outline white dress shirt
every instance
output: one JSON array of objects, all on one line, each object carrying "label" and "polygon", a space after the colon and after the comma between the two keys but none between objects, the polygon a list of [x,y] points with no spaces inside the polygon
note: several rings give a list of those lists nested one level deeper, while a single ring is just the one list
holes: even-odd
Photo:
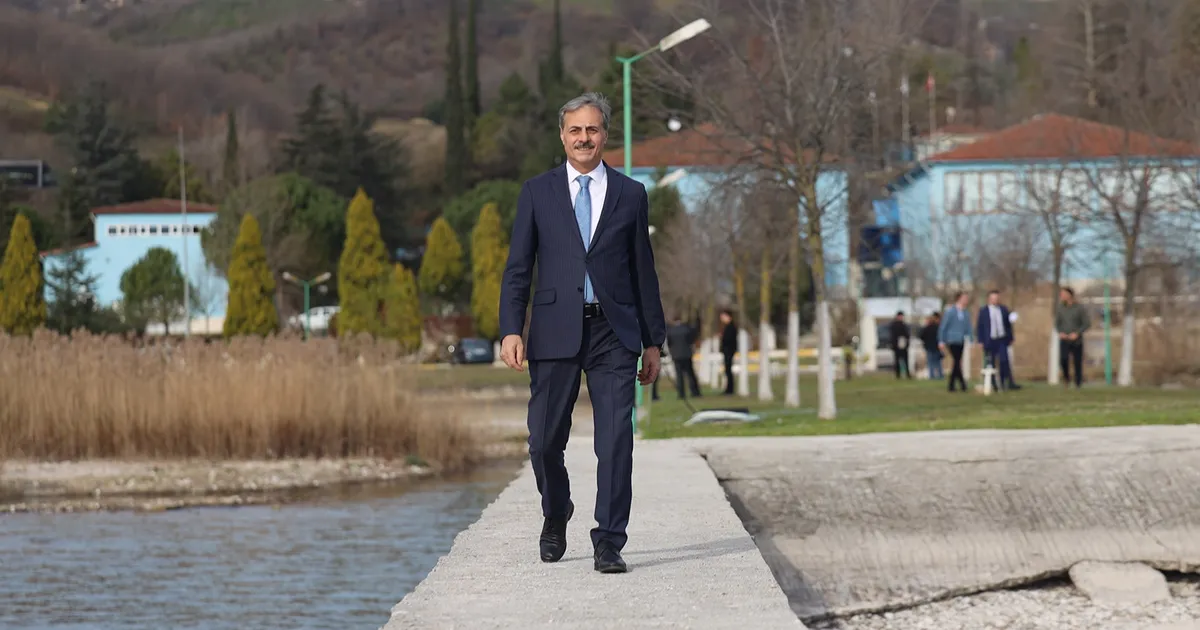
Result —
[{"label": "white dress shirt", "polygon": [[1004,336],[1004,329],[1001,310],[999,306],[995,305],[988,305],[991,324],[991,339],[997,339]]},{"label": "white dress shirt", "polygon": [[[605,199],[607,184],[607,169],[603,160],[595,169],[585,174],[591,177],[588,190],[591,198],[591,237],[594,239]],[[578,179],[581,174],[569,161],[566,166],[571,205],[574,209],[576,199],[581,189],[581,185]]]}]

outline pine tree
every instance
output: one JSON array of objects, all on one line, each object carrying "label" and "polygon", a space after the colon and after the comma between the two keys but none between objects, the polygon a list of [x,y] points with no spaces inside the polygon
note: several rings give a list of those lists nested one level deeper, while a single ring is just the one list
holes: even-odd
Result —
[{"label": "pine tree", "polygon": [[459,48],[457,0],[449,0],[448,48],[447,52],[446,81],[444,96],[445,106],[444,114],[447,137],[445,171],[445,190],[450,195],[461,194],[465,187],[466,153],[464,103],[460,70],[462,62]]},{"label": "pine tree", "polygon": [[388,258],[375,214],[372,200],[360,189],[350,203],[346,220],[346,238],[338,268],[338,288],[340,301],[339,324],[339,333],[348,335],[360,332],[379,334],[382,328],[379,313],[380,304],[384,296],[389,278]]},{"label": "pine tree", "polygon": [[435,220],[427,237],[425,250],[419,272],[419,283],[421,291],[426,295],[445,300],[451,299],[460,285],[464,270],[463,253],[462,248],[451,226],[442,216]]},{"label": "pine tree", "polygon": [[465,128],[472,129],[474,121],[482,114],[478,66],[477,17],[478,19],[479,0],[468,0],[468,10],[466,32],[466,57],[465,64],[466,111],[469,123]]},{"label": "pine tree", "polygon": [[236,113],[231,109],[227,114],[227,128],[222,169],[222,184],[226,194],[241,185],[240,151]]},{"label": "pine tree", "polygon": [[500,216],[495,203],[489,203],[482,208],[471,236],[472,265],[473,279],[471,301],[471,311],[474,318],[476,330],[480,336],[494,340],[499,336],[499,326],[498,315],[501,283],[508,255],[508,247],[505,245]]},{"label": "pine tree", "polygon": [[69,333],[81,327],[92,330],[96,314],[99,309],[96,300],[96,284],[99,277],[88,272],[87,260],[82,251],[76,248],[68,253],[56,267],[46,272],[45,279],[51,298],[48,308],[48,326],[61,333]]},{"label": "pine tree", "polygon": [[385,305],[386,311],[385,335],[389,338],[397,340],[406,352],[414,352],[420,348],[422,320],[418,293],[415,280],[411,271],[402,265],[396,264],[388,287]]},{"label": "pine tree", "polygon": [[228,304],[224,324],[223,334],[226,338],[243,335],[256,335],[265,336],[278,330],[278,314],[273,300],[275,289],[275,280],[268,266],[258,221],[250,214],[245,214],[237,240],[234,246],[227,275],[229,286]]},{"label": "pine tree", "polygon": [[162,247],[152,247],[120,276],[120,286],[123,296],[123,309],[127,320],[135,323],[135,327],[142,329],[151,321],[163,324],[165,331],[170,334],[170,322],[183,314],[184,293],[186,289],[186,282],[177,257],[172,250]]},{"label": "pine tree", "polygon": [[41,264],[33,238],[31,225],[28,219],[21,214],[13,220],[13,226],[0,268],[0,330],[15,335],[27,335],[45,324],[47,313]]}]

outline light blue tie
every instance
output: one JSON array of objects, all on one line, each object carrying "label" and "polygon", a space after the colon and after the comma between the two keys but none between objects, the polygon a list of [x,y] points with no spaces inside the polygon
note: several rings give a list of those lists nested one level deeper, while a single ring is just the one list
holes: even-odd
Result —
[{"label": "light blue tie", "polygon": [[[590,247],[591,233],[591,199],[588,187],[591,179],[589,175],[580,175],[577,179],[580,184],[580,190],[575,200],[574,208],[578,225],[585,250]],[[584,288],[584,297],[585,303],[590,303],[595,301],[593,289],[590,278],[585,269]]]}]

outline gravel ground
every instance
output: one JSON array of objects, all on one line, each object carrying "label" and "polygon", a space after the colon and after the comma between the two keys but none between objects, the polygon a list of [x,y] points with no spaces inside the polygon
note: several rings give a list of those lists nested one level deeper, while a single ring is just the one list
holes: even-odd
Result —
[{"label": "gravel ground", "polygon": [[862,615],[844,619],[808,623],[812,630],[1111,630],[1200,629],[1200,616],[1200,576],[1170,577],[1173,599],[1146,606],[1132,606],[1094,603],[1078,591],[1066,580],[1038,587],[989,592],[942,601],[891,613]]}]

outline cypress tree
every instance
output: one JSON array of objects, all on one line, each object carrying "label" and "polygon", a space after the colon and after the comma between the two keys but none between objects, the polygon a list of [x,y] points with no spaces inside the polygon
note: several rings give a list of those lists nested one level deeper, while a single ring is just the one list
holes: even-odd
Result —
[{"label": "cypress tree", "polygon": [[224,150],[222,182],[226,194],[241,185],[241,176],[238,132],[236,114],[231,109],[227,114],[227,131]]},{"label": "cypress tree", "polygon": [[382,331],[379,310],[389,280],[388,257],[381,235],[378,221],[375,216],[373,202],[360,188],[349,205],[346,222],[346,237],[338,268],[338,288],[340,300],[339,333],[349,335],[360,332],[376,335]]},{"label": "cypress tree", "polygon": [[482,113],[479,76],[478,71],[477,20],[479,0],[468,0],[468,10],[466,30],[466,49],[465,72],[466,104],[467,116],[470,123],[466,128],[471,129],[475,120]]},{"label": "cypress tree", "polygon": [[229,286],[228,306],[223,329],[223,333],[226,338],[241,335],[267,335],[278,330],[278,315],[273,299],[275,288],[274,277],[268,266],[258,222],[253,215],[248,213],[243,218],[238,236],[234,246],[227,275]]},{"label": "cypress tree", "polygon": [[457,0],[449,0],[448,48],[447,52],[446,79],[444,98],[444,118],[447,135],[445,173],[445,187],[448,194],[453,196],[461,193],[465,187],[466,153],[464,103],[460,70],[462,62],[459,49],[458,30]]},{"label": "cypress tree", "polygon": [[33,239],[31,222],[23,215],[18,214],[13,221],[13,226],[0,268],[0,329],[12,335],[27,335],[45,324],[47,312],[44,293],[44,283],[39,255]]},{"label": "cypress tree", "polygon": [[498,313],[501,283],[509,249],[504,243],[501,220],[496,204],[490,203],[483,207],[472,233],[471,246],[473,279],[471,301],[471,311],[474,318],[476,330],[480,336],[493,340],[499,336]]},{"label": "cypress tree", "polygon": [[421,263],[418,280],[422,293],[445,300],[451,299],[459,285],[464,271],[463,252],[457,237],[448,222],[442,216],[435,220],[427,237],[425,251]]},{"label": "cypress tree", "polygon": [[415,280],[411,271],[398,263],[393,270],[387,293],[385,335],[398,341],[401,347],[407,352],[414,352],[420,349],[422,321],[419,299]]}]

